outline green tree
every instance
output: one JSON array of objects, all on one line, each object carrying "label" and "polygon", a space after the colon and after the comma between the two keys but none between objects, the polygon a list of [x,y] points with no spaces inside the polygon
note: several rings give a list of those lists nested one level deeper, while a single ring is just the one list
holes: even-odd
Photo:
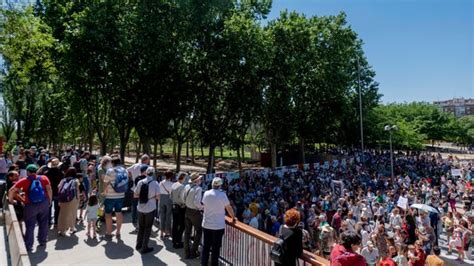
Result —
[{"label": "green tree", "polygon": [[7,71],[3,81],[4,97],[6,104],[16,121],[17,125],[17,139],[24,140],[29,142],[36,128],[39,114],[37,113],[38,104],[42,94],[48,93],[51,88],[53,83],[57,76],[57,72],[51,58],[51,52],[55,45],[55,41],[51,34],[49,27],[37,17],[34,16],[32,7],[23,10],[2,10],[0,22],[0,50],[7,65]]}]

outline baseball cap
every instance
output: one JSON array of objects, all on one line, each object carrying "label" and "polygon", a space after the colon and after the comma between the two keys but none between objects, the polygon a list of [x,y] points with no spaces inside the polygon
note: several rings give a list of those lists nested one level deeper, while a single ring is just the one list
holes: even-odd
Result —
[{"label": "baseball cap", "polygon": [[223,184],[223,180],[221,178],[217,177],[215,177],[212,181],[212,185],[215,186],[221,186]]},{"label": "baseball cap", "polygon": [[38,169],[38,167],[34,164],[29,164],[26,169],[28,172],[36,172]]},{"label": "baseball cap", "polygon": [[154,175],[155,171],[156,170],[152,167],[148,167],[146,170],[146,174],[149,176]]},{"label": "baseball cap", "polygon": [[148,165],[144,165],[144,164],[140,166],[140,173],[142,173],[146,171],[148,171],[146,170],[150,167]]}]

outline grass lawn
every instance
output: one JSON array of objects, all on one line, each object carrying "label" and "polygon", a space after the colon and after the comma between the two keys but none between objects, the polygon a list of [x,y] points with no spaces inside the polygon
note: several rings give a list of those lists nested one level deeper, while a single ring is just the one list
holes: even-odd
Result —
[{"label": "grass lawn", "polygon": [[[235,150],[231,150],[227,148],[223,148],[223,155],[225,159],[237,159],[237,153]],[[168,144],[164,144],[163,147],[164,154],[169,155],[171,155],[173,150],[173,146]],[[199,147],[198,147],[194,149],[194,154],[197,158],[197,156],[201,156],[201,151]],[[183,145],[182,150],[181,156],[186,156],[186,145]],[[250,151],[245,150],[245,159],[249,159],[251,155]],[[215,151],[215,154],[216,158],[220,158],[220,150],[218,147]],[[204,156],[208,157],[209,153],[209,148],[204,148]],[[191,157],[191,147],[189,150],[189,154]]]}]

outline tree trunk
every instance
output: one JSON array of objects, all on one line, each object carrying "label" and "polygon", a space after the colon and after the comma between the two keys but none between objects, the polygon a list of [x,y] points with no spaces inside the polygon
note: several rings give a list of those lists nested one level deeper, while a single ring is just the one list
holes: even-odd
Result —
[{"label": "tree trunk", "polygon": [[17,125],[17,134],[16,138],[18,142],[19,140],[21,141],[23,136],[22,135],[21,119],[17,118],[19,119],[16,119]]},{"label": "tree trunk", "polygon": [[101,140],[100,141],[100,153],[103,157],[107,152],[107,142],[103,139]]},{"label": "tree trunk", "polygon": [[243,161],[245,161],[245,144],[242,144],[241,149],[242,162]]},{"label": "tree trunk", "polygon": [[172,155],[173,158],[176,162],[176,142],[177,141],[173,140],[173,144]]},{"label": "tree trunk", "polygon": [[300,162],[301,164],[305,164],[305,146],[304,139],[303,137],[299,137],[299,141],[300,157]]},{"label": "tree trunk", "polygon": [[237,148],[237,157],[239,172],[243,171],[242,170],[242,162],[240,152],[240,148]]},{"label": "tree trunk", "polygon": [[177,174],[180,170],[181,162],[181,151],[183,143],[180,141],[178,141],[177,146],[178,150],[177,151],[176,170]]},{"label": "tree trunk", "polygon": [[223,153],[223,146],[220,146],[220,158],[223,159],[224,158]]},{"label": "tree trunk", "polygon": [[93,150],[94,138],[94,134],[93,132],[89,132],[89,151],[92,155]]},{"label": "tree trunk", "polygon": [[274,168],[277,166],[277,155],[276,144],[272,143],[270,148],[271,156],[271,167]]},{"label": "tree trunk", "polygon": [[195,163],[194,148],[194,142],[191,142],[191,163],[193,164]]},{"label": "tree trunk", "polygon": [[201,158],[204,158],[204,150],[202,144],[200,148],[201,150]]},{"label": "tree trunk", "polygon": [[135,163],[138,163],[140,157],[141,143],[140,141],[136,143],[136,154]]},{"label": "tree trunk", "polygon": [[153,153],[154,160],[153,162],[153,166],[156,170],[157,166],[157,152],[158,144],[156,143],[154,144]]},{"label": "tree trunk", "polygon": [[125,165],[125,156],[127,143],[126,139],[124,142],[124,140],[120,140],[120,146],[119,150],[120,158],[123,164]]},{"label": "tree trunk", "polygon": [[160,142],[159,146],[160,150],[159,155],[160,153],[160,159],[164,159],[164,155],[163,146]]},{"label": "tree trunk", "polygon": [[186,161],[189,157],[189,150],[190,146],[189,148],[189,142],[186,142]]},{"label": "tree trunk", "polygon": [[152,151],[151,150],[151,146],[150,139],[148,137],[140,136],[140,141],[142,145],[143,154],[151,155]]},{"label": "tree trunk", "polygon": [[215,148],[214,144],[211,144],[209,147],[208,165],[207,168],[207,174],[210,174],[214,172],[214,162],[215,158],[214,154]]}]

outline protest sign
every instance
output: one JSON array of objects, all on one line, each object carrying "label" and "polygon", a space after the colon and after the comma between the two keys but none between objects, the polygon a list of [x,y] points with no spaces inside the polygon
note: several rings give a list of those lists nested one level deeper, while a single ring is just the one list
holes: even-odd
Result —
[{"label": "protest sign", "polygon": [[461,169],[451,169],[451,172],[452,176],[457,176],[461,177],[462,175]]},{"label": "protest sign", "polygon": [[397,206],[405,210],[407,209],[408,205],[408,199],[404,197],[400,196],[397,202]]}]

